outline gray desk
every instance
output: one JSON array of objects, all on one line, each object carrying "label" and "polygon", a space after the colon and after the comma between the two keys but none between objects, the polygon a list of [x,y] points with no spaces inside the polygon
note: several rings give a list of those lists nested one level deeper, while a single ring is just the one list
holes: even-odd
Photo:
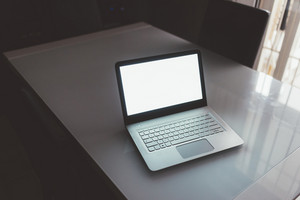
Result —
[{"label": "gray desk", "polygon": [[233,149],[156,172],[149,171],[125,130],[123,122],[114,68],[115,62],[121,60],[197,48],[197,46],[186,41],[143,23],[132,25],[25,49],[5,53],[15,69],[25,80],[83,148],[127,199],[173,199],[232,199],[244,192],[253,184],[300,146],[300,106],[299,101],[300,91],[255,71],[210,52],[202,49],[208,100],[209,105],[242,137],[245,143],[242,147]]}]

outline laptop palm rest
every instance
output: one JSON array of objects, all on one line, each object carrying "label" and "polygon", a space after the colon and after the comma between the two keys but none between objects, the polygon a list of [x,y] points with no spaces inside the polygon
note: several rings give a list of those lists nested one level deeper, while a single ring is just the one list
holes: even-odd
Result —
[{"label": "laptop palm rest", "polygon": [[183,158],[187,158],[201,154],[211,151],[214,149],[212,145],[205,139],[201,139],[193,142],[182,145],[176,147],[177,151],[179,152],[182,157]]}]

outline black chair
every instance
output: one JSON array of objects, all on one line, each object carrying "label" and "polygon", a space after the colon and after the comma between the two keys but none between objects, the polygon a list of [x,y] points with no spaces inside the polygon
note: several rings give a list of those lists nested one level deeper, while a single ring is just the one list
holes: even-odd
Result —
[{"label": "black chair", "polygon": [[209,0],[185,1],[187,0],[149,0],[149,3],[147,5],[147,11],[148,19],[145,19],[145,21],[156,27],[180,37],[187,40],[191,42],[197,43],[198,39],[201,22],[204,16],[206,7]]},{"label": "black chair", "polygon": [[253,67],[265,31],[269,16],[269,12],[267,11],[237,3],[223,0],[211,0],[208,5],[201,28],[199,38],[199,45],[236,61],[251,68]]}]

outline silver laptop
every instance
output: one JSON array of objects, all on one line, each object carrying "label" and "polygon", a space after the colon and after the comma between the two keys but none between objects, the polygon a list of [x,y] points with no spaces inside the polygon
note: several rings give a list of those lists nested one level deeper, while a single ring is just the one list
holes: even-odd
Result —
[{"label": "silver laptop", "polygon": [[207,105],[205,86],[200,52],[196,50],[182,52],[124,61],[116,63],[116,72],[123,114],[126,127],[147,165],[150,170],[155,171],[234,147],[243,144],[243,140]]}]

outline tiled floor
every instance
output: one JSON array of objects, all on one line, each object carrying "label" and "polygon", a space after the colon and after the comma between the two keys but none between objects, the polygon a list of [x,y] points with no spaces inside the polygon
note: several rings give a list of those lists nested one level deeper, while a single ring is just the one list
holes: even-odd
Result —
[{"label": "tiled floor", "polygon": [[33,170],[33,169],[26,153],[12,125],[7,117],[0,111],[0,199],[3,200],[39,200],[43,199],[42,189],[38,178]]}]

